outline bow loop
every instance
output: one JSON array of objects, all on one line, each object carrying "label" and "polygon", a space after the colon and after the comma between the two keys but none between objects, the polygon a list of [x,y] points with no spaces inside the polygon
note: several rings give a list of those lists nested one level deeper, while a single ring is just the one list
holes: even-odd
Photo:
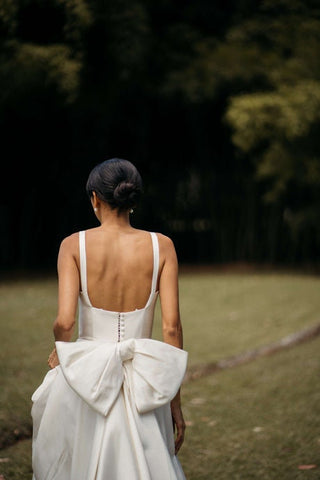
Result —
[{"label": "bow loop", "polygon": [[[55,342],[62,371],[66,380],[70,386],[81,398],[102,415],[107,415],[120,393],[122,384],[127,381],[135,401],[137,409],[141,414],[166,404],[174,397],[178,390],[185,374],[187,359],[187,352],[165,343],[149,339],[136,339],[132,338],[118,343],[96,340],[90,340],[80,339],[76,342]],[[126,376],[124,373],[126,362],[131,362],[131,368],[126,368]]]},{"label": "bow loop", "polygon": [[134,339],[129,339],[122,342],[119,342],[115,345],[117,345],[117,349],[122,362],[129,361],[127,360],[132,360],[134,356],[135,346]]}]

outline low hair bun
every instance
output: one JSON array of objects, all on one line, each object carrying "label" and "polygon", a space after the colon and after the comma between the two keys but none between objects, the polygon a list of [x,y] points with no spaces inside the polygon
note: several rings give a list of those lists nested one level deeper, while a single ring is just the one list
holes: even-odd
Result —
[{"label": "low hair bun", "polygon": [[139,198],[139,193],[136,187],[133,183],[124,181],[119,183],[114,190],[113,194],[115,206],[126,209],[135,206]]}]

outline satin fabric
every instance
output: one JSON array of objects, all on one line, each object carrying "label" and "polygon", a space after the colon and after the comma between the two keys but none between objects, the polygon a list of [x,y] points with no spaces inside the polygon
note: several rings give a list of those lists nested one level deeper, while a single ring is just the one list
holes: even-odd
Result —
[{"label": "satin fabric", "polygon": [[75,342],[56,342],[60,365],[47,373],[42,383],[32,396],[33,438],[33,462],[34,480],[185,480],[181,466],[174,452],[174,440],[170,404],[180,385],[186,369],[187,353],[170,345],[150,339],[155,304],[157,293],[155,289],[159,262],[159,253],[156,235],[151,233],[154,256],[154,268],[150,295],[145,308],[130,312],[112,312],[92,307],[87,291],[86,276],[85,233],[80,231],[80,258],[82,291],[79,298],[79,339]]}]

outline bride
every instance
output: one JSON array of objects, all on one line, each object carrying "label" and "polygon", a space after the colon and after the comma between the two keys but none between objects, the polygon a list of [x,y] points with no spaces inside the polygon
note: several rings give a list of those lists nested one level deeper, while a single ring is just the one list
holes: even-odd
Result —
[{"label": "bride", "polygon": [[[136,229],[130,225],[129,214],[139,201],[142,189],[141,177],[133,164],[128,161],[115,158],[97,165],[90,173],[86,187],[94,212],[101,226],[70,235],[62,242],[58,256],[59,298],[58,314],[54,324],[55,348],[49,357],[48,363],[51,368],[32,397],[33,437],[33,450],[32,457],[34,480],[185,480],[181,466],[176,456],[183,442],[185,425],[181,409],[179,388],[186,369],[187,354],[182,348],[182,329],[180,321],[178,299],[178,271],[176,254],[172,241],[163,235]],[[151,339],[154,310],[158,294],[160,294],[163,342]],[[72,341],[78,302],[79,308],[77,341]]]}]

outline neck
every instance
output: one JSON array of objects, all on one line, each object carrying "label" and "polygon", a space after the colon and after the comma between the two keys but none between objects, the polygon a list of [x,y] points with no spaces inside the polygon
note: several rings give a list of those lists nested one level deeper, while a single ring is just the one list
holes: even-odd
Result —
[{"label": "neck", "polygon": [[105,227],[109,228],[120,229],[130,227],[129,212],[125,211],[120,212],[116,209],[111,209],[108,205],[101,207],[99,214],[99,220],[101,224],[101,227]]}]

